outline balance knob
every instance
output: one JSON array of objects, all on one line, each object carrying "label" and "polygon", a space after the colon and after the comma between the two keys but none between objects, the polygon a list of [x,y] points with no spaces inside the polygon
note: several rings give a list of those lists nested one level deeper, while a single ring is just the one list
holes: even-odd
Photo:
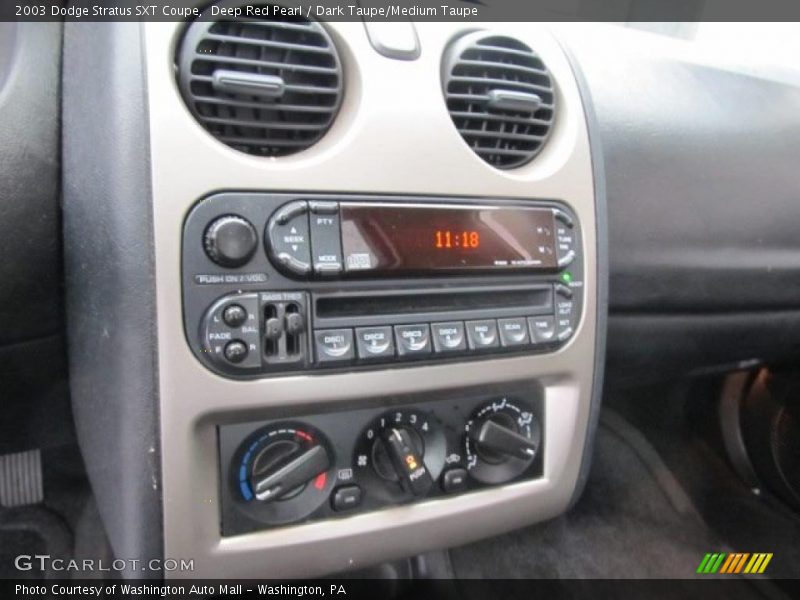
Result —
[{"label": "balance knob", "polygon": [[243,266],[251,259],[258,245],[258,239],[256,230],[250,222],[240,216],[228,215],[217,218],[207,227],[204,238],[204,247],[209,259],[221,266],[231,268]]}]

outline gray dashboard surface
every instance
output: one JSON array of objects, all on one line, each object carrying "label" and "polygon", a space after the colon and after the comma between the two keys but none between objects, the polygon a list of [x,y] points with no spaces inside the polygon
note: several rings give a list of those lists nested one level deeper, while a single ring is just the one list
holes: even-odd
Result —
[{"label": "gray dashboard surface", "polygon": [[800,86],[700,62],[690,43],[610,26],[593,26],[589,35],[565,26],[568,44],[579,60],[592,93],[599,124],[606,168],[610,250],[610,302],[612,312],[698,313],[800,308],[800,236],[796,235],[800,214]]},{"label": "gray dashboard surface", "polygon": [[[144,94],[144,69],[141,58],[141,31],[136,23],[67,22],[64,27],[64,70],[63,145],[64,158],[63,175],[64,240],[70,382],[77,434],[99,510],[116,556],[146,560],[163,555],[159,461],[152,218],[149,188],[148,130]],[[160,571],[130,571],[127,576],[160,577]]]},{"label": "gray dashboard surface", "polygon": [[60,227],[58,203],[60,157],[59,138],[61,27],[60,23],[0,23],[0,256],[0,345],[16,343],[59,333],[62,327],[60,244]]}]

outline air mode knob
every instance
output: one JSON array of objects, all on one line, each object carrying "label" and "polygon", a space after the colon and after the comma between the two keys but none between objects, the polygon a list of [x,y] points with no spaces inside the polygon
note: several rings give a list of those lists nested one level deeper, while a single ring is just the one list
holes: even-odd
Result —
[{"label": "air mode knob", "polygon": [[209,259],[221,266],[229,268],[235,268],[245,265],[252,257],[258,246],[258,238],[256,230],[250,222],[238,215],[226,215],[216,219],[207,227],[204,237],[204,248]]},{"label": "air mode knob", "polygon": [[542,438],[541,424],[532,411],[518,403],[504,398],[480,408],[466,426],[466,440],[467,467],[471,476],[478,481],[488,484],[500,484],[510,481],[524,473],[532,464],[538,453]]}]

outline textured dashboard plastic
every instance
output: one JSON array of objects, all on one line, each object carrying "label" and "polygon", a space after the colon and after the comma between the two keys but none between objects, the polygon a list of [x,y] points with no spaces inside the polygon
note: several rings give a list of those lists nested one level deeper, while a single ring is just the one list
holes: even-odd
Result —
[{"label": "textured dashboard plastic", "polygon": [[[63,193],[70,379],[76,427],[87,470],[112,547],[119,558],[148,560],[163,555],[159,461],[152,214],[149,191],[149,165],[140,28],[136,23],[66,23],[64,57],[70,68],[64,75],[63,146],[64,154]],[[160,576],[156,571],[126,573],[136,577]]]},{"label": "textured dashboard plastic", "polygon": [[800,86],[717,66],[706,65],[693,58],[690,42],[665,40],[659,36],[596,26],[586,30],[567,27],[562,30],[586,77],[594,101],[605,160],[608,193],[612,311],[649,312],[703,312],[800,307],[800,238],[797,234],[800,193],[800,171],[797,164],[800,148]]},{"label": "textured dashboard plastic", "polygon": [[59,333],[62,329],[60,249],[58,194],[60,161],[59,134],[61,27],[59,23],[0,23],[0,248],[3,258],[0,265],[0,345],[12,343]]}]

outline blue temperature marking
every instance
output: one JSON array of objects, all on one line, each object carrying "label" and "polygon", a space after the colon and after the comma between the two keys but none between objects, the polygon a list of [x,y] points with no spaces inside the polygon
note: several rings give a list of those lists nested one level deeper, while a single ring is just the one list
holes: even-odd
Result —
[{"label": "blue temperature marking", "polygon": [[249,486],[246,481],[240,481],[240,490],[244,499],[248,501],[252,500],[253,496]]}]

